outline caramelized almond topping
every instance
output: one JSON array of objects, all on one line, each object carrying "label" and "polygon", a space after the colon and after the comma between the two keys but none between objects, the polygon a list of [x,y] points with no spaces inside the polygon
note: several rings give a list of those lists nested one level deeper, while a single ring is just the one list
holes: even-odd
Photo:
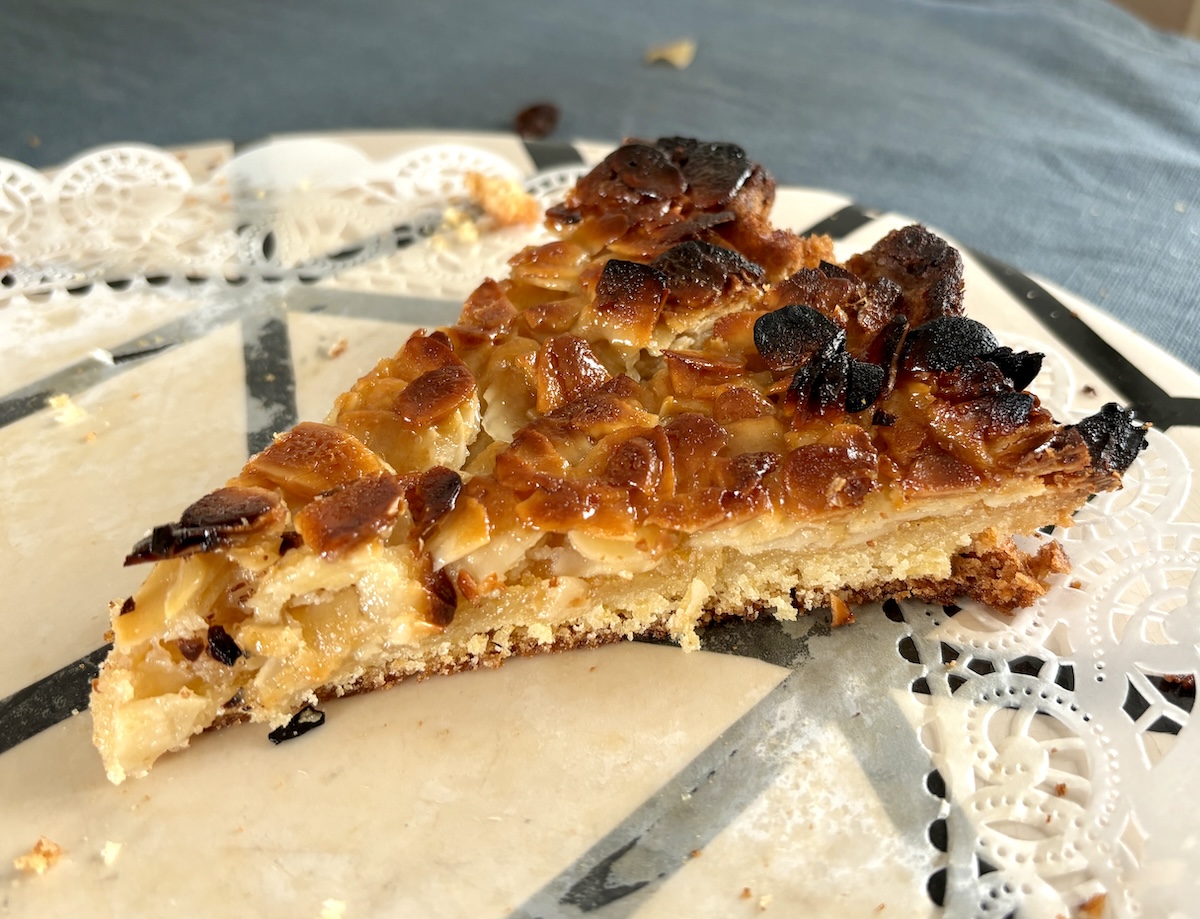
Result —
[{"label": "caramelized almond topping", "polygon": [[404,501],[407,482],[404,477],[382,474],[355,480],[319,496],[295,514],[295,524],[305,543],[324,558],[335,558],[389,531],[397,518]]},{"label": "caramelized almond topping", "polygon": [[877,488],[877,456],[864,431],[852,426],[844,425],[835,429],[827,442],[802,446],[788,454],[783,463],[783,484],[790,504],[801,512],[820,513],[832,508],[843,508],[861,505],[867,495]]},{"label": "caramelized almond topping", "polygon": [[475,379],[463,364],[449,364],[423,373],[404,389],[396,400],[393,409],[405,423],[419,429],[431,427],[445,419],[475,392]]},{"label": "caramelized almond topping", "polygon": [[574,335],[564,335],[548,339],[538,351],[535,365],[537,380],[537,410],[544,414],[554,410],[602,384],[610,378],[608,371],[598,359],[587,341]]},{"label": "caramelized almond topping", "polygon": [[286,494],[301,501],[306,501],[341,484],[366,476],[382,473],[385,468],[376,455],[350,434],[325,424],[302,422],[290,431],[278,436],[273,444],[251,459],[244,470],[243,477],[262,481],[282,488]]},{"label": "caramelized almond topping", "polygon": [[462,488],[462,478],[458,473],[443,467],[435,467],[415,477],[416,481],[407,487],[405,494],[411,516],[418,533],[424,535],[440,520],[453,509]]},{"label": "caramelized almond topping", "polygon": [[478,330],[491,335],[504,334],[509,332],[519,313],[506,295],[500,284],[489,278],[482,283],[468,298],[458,320],[459,326]]}]

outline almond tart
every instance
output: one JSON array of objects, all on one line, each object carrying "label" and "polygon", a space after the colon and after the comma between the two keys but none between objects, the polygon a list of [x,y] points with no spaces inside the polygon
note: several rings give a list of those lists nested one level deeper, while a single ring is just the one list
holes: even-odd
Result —
[{"label": "almond tart", "polygon": [[1026,555],[1011,540],[1049,525],[1064,526],[1092,493],[1113,489],[1144,444],[1144,428],[1115,403],[1075,426],[1058,424],[1028,390],[1043,356],[1004,348],[984,324],[963,315],[963,262],[957,251],[919,225],[892,232],[869,250],[839,264],[828,236],[802,237],[770,225],[774,180],[736,145],[670,138],[625,144],[605,159],[545,216],[555,240],[514,254],[507,280],[486,280],[470,295],[454,327],[419,331],[338,398],[324,423],[300,423],[247,462],[240,473],[138,542],[125,563],[153,563],[135,595],[112,604],[112,648],[92,691],[94,738],[112,782],[145,773],[157,758],[210,727],[246,719],[280,728],[313,702],[420,677],[500,664],[506,657],[656,635],[696,649],[698,627],[719,616],[786,617],[826,605],[843,621],[851,604],[898,596],[946,602],[964,594],[1006,611],[1032,602],[1068,563],[1055,543]]}]

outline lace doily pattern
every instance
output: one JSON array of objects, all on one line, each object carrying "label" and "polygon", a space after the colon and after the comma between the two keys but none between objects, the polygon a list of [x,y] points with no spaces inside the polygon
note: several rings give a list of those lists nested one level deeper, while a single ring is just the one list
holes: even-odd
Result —
[{"label": "lace doily pattern", "polygon": [[[0,160],[0,241],[12,264],[0,281],[0,299],[117,278],[179,274],[249,281],[325,277],[394,252],[398,246],[435,230],[447,205],[466,198],[465,173],[526,179],[514,162],[493,153],[459,143],[415,148],[378,163],[351,147],[334,141],[311,139],[274,142],[241,154],[197,183],[175,154],[148,146],[128,145],[92,151],[63,166],[52,179],[11,160]],[[404,267],[428,279],[419,293],[457,297],[467,265],[491,268],[522,234],[494,234],[484,244],[425,250],[425,262]],[[542,199],[552,198],[576,173],[537,175],[528,189]]]}]

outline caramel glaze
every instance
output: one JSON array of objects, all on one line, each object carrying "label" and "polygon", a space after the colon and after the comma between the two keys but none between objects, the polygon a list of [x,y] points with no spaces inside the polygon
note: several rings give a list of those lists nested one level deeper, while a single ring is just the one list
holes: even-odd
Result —
[{"label": "caramel glaze", "polygon": [[[468,299],[455,327],[414,335],[397,356],[383,361],[341,398],[329,425],[302,424],[250,461],[235,485],[284,499],[305,542],[327,557],[390,534],[405,505],[416,523],[405,535],[423,553],[424,537],[448,520],[462,495],[484,507],[492,532],[523,525],[559,538],[574,532],[625,539],[651,554],[667,551],[689,534],[780,510],[806,519],[856,506],[881,490],[899,504],[923,495],[989,488],[1017,476],[1111,488],[1144,444],[1143,427],[1115,405],[1076,426],[1062,426],[1025,390],[1042,357],[1001,347],[985,326],[963,316],[963,264],[958,252],[921,226],[903,228],[839,266],[828,237],[800,237],[769,225],[774,181],[737,146],[667,138],[623,145],[583,178],[546,220],[559,239],[514,255],[508,281],[486,280]],[[435,429],[496,380],[504,380],[504,400],[517,415],[510,440],[494,442],[485,427],[471,445],[464,477],[445,469],[421,477],[398,476],[379,458],[413,432]],[[430,621],[444,625],[453,613],[455,588],[443,571],[433,571],[424,552]],[[189,548],[204,551],[258,533],[247,520]],[[284,524],[263,506],[276,538]],[[474,589],[460,576],[459,592]]]}]

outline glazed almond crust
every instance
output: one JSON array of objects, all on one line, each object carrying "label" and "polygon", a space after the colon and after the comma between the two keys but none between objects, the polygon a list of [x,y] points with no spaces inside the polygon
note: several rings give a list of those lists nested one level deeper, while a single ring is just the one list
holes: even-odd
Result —
[{"label": "glazed almond crust", "polygon": [[1143,429],[1115,404],[1076,426],[1058,425],[1027,390],[1042,357],[1002,347],[984,325],[963,315],[962,259],[942,240],[917,225],[892,233],[868,251],[838,265],[827,237],[799,237],[769,224],[774,182],[736,146],[668,138],[620,147],[546,216],[556,240],[513,255],[510,278],[480,284],[451,328],[420,332],[338,398],[325,424],[301,423],[248,462],[239,475],[136,544],[126,563],[155,563],[139,592],[112,605],[114,647],[93,690],[95,740],[112,780],[144,772],[158,756],[212,725],[247,719],[281,725],[308,702],[417,677],[497,664],[508,656],[591,645],[642,635],[662,635],[696,648],[696,629],[716,617],[786,617],[829,603],[849,620],[849,603],[908,596],[944,602],[965,594],[1006,611],[1032,602],[1068,564],[1056,545],[1026,556],[1009,537],[1063,524],[1091,493],[1114,488],[1144,443]]}]

